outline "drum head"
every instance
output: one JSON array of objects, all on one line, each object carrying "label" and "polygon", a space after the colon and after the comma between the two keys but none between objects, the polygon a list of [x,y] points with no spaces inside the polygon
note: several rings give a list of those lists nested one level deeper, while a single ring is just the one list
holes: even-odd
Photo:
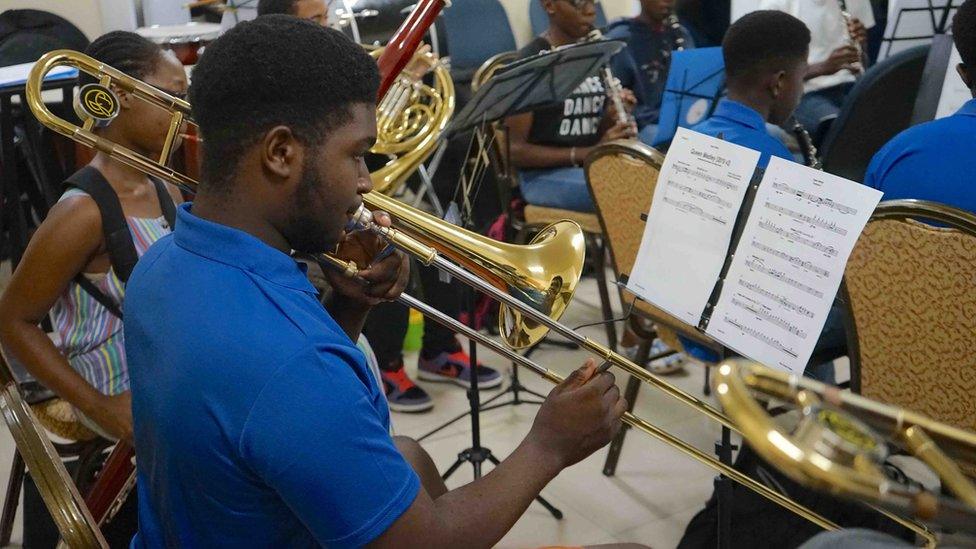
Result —
[{"label": "drum head", "polygon": [[221,25],[214,23],[202,23],[192,22],[187,24],[177,25],[156,25],[135,29],[138,34],[158,44],[171,44],[180,43],[207,42],[216,39],[221,33]]}]

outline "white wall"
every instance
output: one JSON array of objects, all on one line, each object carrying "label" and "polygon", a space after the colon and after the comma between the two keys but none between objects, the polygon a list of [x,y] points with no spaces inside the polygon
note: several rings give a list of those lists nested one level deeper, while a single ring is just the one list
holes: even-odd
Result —
[{"label": "white wall", "polygon": [[91,40],[111,30],[132,30],[136,27],[135,8],[133,0],[0,0],[0,12],[10,9],[36,9],[50,12],[65,18],[76,26]]},{"label": "white wall", "polygon": [[733,22],[745,14],[759,9],[759,0],[731,0],[731,21]]},{"label": "white wall", "polygon": [[[539,0],[499,0],[505,9],[518,47],[525,45],[533,39],[529,17],[529,2],[539,2]],[[612,21],[617,18],[635,15],[639,9],[639,0],[600,0],[608,19]]]}]

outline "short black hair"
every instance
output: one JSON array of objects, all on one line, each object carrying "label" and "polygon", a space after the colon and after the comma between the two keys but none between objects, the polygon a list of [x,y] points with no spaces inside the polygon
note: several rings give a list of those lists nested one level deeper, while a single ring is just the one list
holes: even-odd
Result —
[{"label": "short black hair", "polygon": [[257,12],[258,16],[277,14],[288,15],[294,15],[294,6],[298,0],[259,0],[257,7]]},{"label": "short black hair", "polygon": [[[89,56],[134,78],[142,80],[155,70],[160,60],[161,47],[141,35],[126,31],[113,31],[99,37],[88,46],[85,53]],[[82,72],[79,82],[83,85],[97,81],[94,77]]]},{"label": "short black hair", "polygon": [[976,69],[976,0],[967,0],[962,6],[958,8],[953,20],[952,27],[953,39],[956,47],[960,54],[962,63],[971,69]]},{"label": "short black hair", "polygon": [[348,121],[351,117],[350,106],[357,103],[372,103],[376,101],[379,79],[377,64],[365,50],[338,31],[290,16],[271,15],[238,24],[208,46],[194,69],[189,99],[204,141],[202,172],[205,186],[227,188],[243,152],[276,125],[287,125],[303,143],[313,146],[321,143],[331,129]]},{"label": "short black hair", "polygon": [[726,74],[728,80],[739,80],[771,70],[779,70],[794,61],[805,60],[808,54],[811,37],[810,31],[802,21],[787,13],[775,10],[760,10],[746,14],[731,25],[723,39],[722,46]]}]

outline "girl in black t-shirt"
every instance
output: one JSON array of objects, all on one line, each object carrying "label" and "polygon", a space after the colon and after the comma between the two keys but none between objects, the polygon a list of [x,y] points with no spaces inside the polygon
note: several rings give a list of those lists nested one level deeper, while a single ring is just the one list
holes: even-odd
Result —
[{"label": "girl in black t-shirt", "polygon": [[[522,194],[527,202],[534,205],[588,212],[594,211],[581,166],[586,157],[596,145],[617,139],[635,138],[638,132],[634,123],[612,123],[617,118],[600,77],[595,75],[588,78],[567,98],[559,104],[508,118],[511,163],[520,170]],[[577,42],[589,33],[595,20],[595,6],[592,0],[542,0],[550,21],[549,29],[519,52],[519,58],[531,57],[542,51]],[[629,111],[636,103],[633,93],[626,89],[622,92]]]}]

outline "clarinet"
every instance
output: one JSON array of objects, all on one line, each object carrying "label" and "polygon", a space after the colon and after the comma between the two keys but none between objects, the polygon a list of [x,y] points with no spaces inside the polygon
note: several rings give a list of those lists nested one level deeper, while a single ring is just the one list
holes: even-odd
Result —
[{"label": "clarinet", "polygon": [[[613,104],[617,117],[616,123],[625,124],[630,123],[631,119],[626,109],[622,96],[622,87],[619,79],[613,75],[609,65],[605,65],[600,71],[601,76],[609,98]],[[594,29],[586,37],[586,41],[594,41],[603,40],[602,32],[598,29]]]},{"label": "clarinet", "polygon": [[685,39],[683,35],[680,22],[677,14],[672,10],[667,19],[667,23],[671,29],[673,42],[673,51],[683,51],[685,48]]},{"label": "clarinet", "polygon": [[805,165],[817,170],[822,170],[822,164],[818,157],[818,152],[812,141],[811,136],[799,121],[794,120],[794,124],[792,130],[797,140],[803,156]]}]

